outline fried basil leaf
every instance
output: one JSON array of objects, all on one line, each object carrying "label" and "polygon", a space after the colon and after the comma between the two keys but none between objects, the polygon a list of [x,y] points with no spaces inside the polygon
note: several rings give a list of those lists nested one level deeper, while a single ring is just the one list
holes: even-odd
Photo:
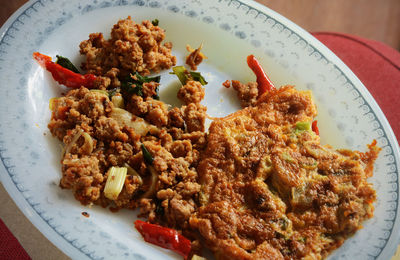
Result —
[{"label": "fried basil leaf", "polygon": [[159,20],[158,19],[154,19],[153,21],[152,19],[152,23],[154,26],[158,26],[159,24]]},{"label": "fried basil leaf", "polygon": [[198,72],[191,71],[190,74],[192,76],[193,80],[200,82],[203,86],[208,84],[208,83],[201,74],[202,73]]},{"label": "fried basil leaf", "polygon": [[154,160],[154,159],[150,153],[144,145],[145,144],[141,144],[141,148],[143,155],[144,160],[146,164],[152,165],[152,164]]},{"label": "fried basil leaf", "polygon": [[200,82],[203,85],[209,84],[208,83],[201,74],[200,72],[190,71],[190,72],[183,66],[177,66],[172,68],[173,70],[174,71],[169,73],[171,74],[175,74],[183,85],[184,85],[188,82],[186,81],[192,80]]},{"label": "fried basil leaf", "polygon": [[56,64],[58,64],[67,69],[72,71],[76,73],[80,73],[79,71],[68,58],[58,55],[56,55],[57,61],[56,59]]},{"label": "fried basil leaf", "polygon": [[[139,96],[143,96],[143,83],[145,83],[154,82],[159,83],[161,78],[160,76],[150,77],[140,75],[138,72],[135,72],[134,76],[131,75],[121,82],[121,90],[130,95],[135,94]],[[154,96],[158,97],[158,93]],[[157,87],[156,92],[158,92],[158,88]]]}]

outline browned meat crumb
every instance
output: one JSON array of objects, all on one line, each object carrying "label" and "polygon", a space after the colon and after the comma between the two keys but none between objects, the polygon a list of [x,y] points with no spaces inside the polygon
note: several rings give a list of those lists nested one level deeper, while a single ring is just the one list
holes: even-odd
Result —
[{"label": "browned meat crumb", "polygon": [[80,158],[74,155],[68,154],[64,158],[62,162],[63,168],[63,176],[59,185],[63,188],[74,189],[75,197],[84,204],[89,204],[99,198],[103,183],[104,178],[99,168],[98,163],[98,159],[94,156],[84,156]]},{"label": "browned meat crumb", "polygon": [[[111,39],[105,40],[102,33],[93,33],[89,35],[89,39],[80,43],[80,53],[86,56],[86,60],[81,67],[89,73],[110,78],[110,85],[117,88],[120,84],[116,76],[122,77],[126,76],[137,71],[141,74],[146,75],[152,72],[157,72],[163,69],[168,69],[176,64],[176,57],[171,54],[172,43],[161,44],[165,37],[164,30],[157,26],[152,25],[151,21],[144,21],[140,24],[136,24],[129,16],[127,19],[121,20],[115,25],[111,31]],[[102,82],[101,86],[108,87],[108,82]]]},{"label": "browned meat crumb", "polygon": [[206,114],[207,108],[199,103],[191,103],[184,107],[183,108],[183,116],[186,126],[188,132],[203,131],[205,130],[205,125]]},{"label": "browned meat crumb", "polygon": [[164,102],[156,100],[153,99],[148,97],[147,99],[146,97],[146,103],[148,103],[148,112],[145,117],[149,122],[159,127],[168,125],[168,108],[166,104]]},{"label": "browned meat crumb", "polygon": [[200,103],[202,99],[203,99],[205,95],[205,91],[200,82],[191,80],[186,82],[187,83],[179,89],[178,94],[178,98],[183,101],[186,105],[190,103]]},{"label": "browned meat crumb", "polygon": [[255,105],[257,101],[258,93],[258,86],[256,82],[250,82],[246,84],[241,83],[241,82],[236,80],[232,80],[232,87],[237,91],[237,95],[240,101],[243,108],[246,107]]},{"label": "browned meat crumb", "polygon": [[148,113],[148,108],[149,110],[148,103],[144,101],[142,97],[137,95],[132,95],[131,98],[128,103],[126,109],[132,113],[133,114],[138,116],[142,116]]},{"label": "browned meat crumb", "polygon": [[113,118],[110,118],[103,116],[95,123],[96,130],[95,131],[95,136],[100,140],[114,140],[127,141],[128,137],[128,135],[127,134],[122,132],[119,125],[118,124]]},{"label": "browned meat crumb", "polygon": [[188,45],[187,44],[186,48],[190,53],[186,58],[186,63],[189,67],[190,65],[191,70],[197,70],[197,66],[205,59],[207,58],[201,51],[203,45],[202,43],[197,49],[193,49]]},{"label": "browned meat crumb", "polygon": [[169,117],[168,125],[171,127],[184,128],[184,121],[182,113],[180,109],[175,107],[176,108],[172,108],[168,113],[168,119]]},{"label": "browned meat crumb", "polygon": [[155,82],[151,81],[153,82],[145,83],[143,84],[142,93],[144,98],[149,97],[153,97],[157,95],[157,89],[159,85],[160,84]]},{"label": "browned meat crumb", "polygon": [[183,157],[185,158],[186,157],[190,155],[191,155],[192,149],[192,145],[190,141],[188,140],[176,140],[178,141],[173,141],[169,147],[169,151],[173,156],[174,158]]},{"label": "browned meat crumb", "polygon": [[230,80],[227,80],[223,82],[222,85],[226,88],[230,88],[231,84]]}]

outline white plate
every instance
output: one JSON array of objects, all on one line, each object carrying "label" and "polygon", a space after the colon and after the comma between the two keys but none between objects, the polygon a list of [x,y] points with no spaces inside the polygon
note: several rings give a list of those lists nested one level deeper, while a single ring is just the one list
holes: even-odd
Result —
[{"label": "white plate", "polygon": [[[81,1],[77,0],[42,0],[28,2],[12,16],[0,30],[0,135],[1,181],[22,211],[43,234],[69,256],[75,259],[162,259],[180,259],[174,254],[144,242],[132,225],[137,213],[125,210],[116,214],[99,207],[86,208],[80,205],[69,190],[61,190],[58,186],[60,175],[60,155],[59,142],[46,130],[50,114],[47,100],[61,93],[60,87],[31,58],[34,50],[53,56],[59,54],[69,57],[77,64],[83,59],[79,56],[79,41],[87,39],[90,32],[103,32],[107,37],[112,26],[119,19],[131,15],[135,21],[158,18],[161,26],[167,30],[167,40],[172,41],[179,64],[183,64],[186,43],[195,47],[204,42],[204,53],[210,58],[199,67],[208,81],[205,103],[211,116],[223,116],[239,108],[232,90],[223,88],[220,84],[227,79],[236,79],[246,82],[255,78],[247,67],[245,59],[249,53],[257,56],[276,85],[295,84],[298,89],[312,89],[319,111],[318,119],[323,143],[329,143],[338,148],[349,148],[363,151],[374,138],[383,149],[376,163],[375,176],[371,179],[378,194],[374,218],[366,222],[363,229],[332,254],[331,259],[389,259],[394,253],[400,238],[398,212],[399,190],[398,186],[399,148],[390,126],[376,103],[363,85],[347,67],[331,52],[308,33],[278,14],[254,2],[246,1],[224,1],[110,0]],[[176,104],[176,79],[164,71],[162,78],[161,98],[168,103]],[[85,210],[91,216],[87,219],[80,214]]]}]

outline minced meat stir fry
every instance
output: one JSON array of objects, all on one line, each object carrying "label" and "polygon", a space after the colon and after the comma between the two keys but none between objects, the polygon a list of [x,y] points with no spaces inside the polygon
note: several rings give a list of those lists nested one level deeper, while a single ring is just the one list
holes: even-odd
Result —
[{"label": "minced meat stir fry", "polygon": [[[75,196],[82,204],[108,206],[114,211],[123,208],[140,209],[140,216],[153,223],[177,230],[174,244],[163,236],[163,246],[181,254],[186,258],[201,253],[201,244],[209,248],[217,259],[323,259],[361,227],[364,220],[372,217],[376,193],[366,178],[372,176],[374,162],[380,150],[374,141],[365,153],[347,150],[335,150],[321,144],[314,118],[317,112],[310,93],[286,86],[277,89],[272,86],[263,86],[256,68],[248,63],[257,76],[257,81],[244,84],[236,80],[224,82],[225,87],[233,86],[244,109],[224,118],[214,120],[206,134],[205,123],[207,108],[200,103],[204,99],[206,82],[199,72],[189,71],[183,66],[174,67],[177,61],[171,53],[172,43],[163,43],[165,32],[156,23],[148,21],[137,24],[129,17],[115,24],[107,41],[101,33],[94,33],[80,44],[80,52],[87,57],[81,68],[88,73],[83,75],[73,72],[58,61],[54,64],[49,57],[35,52],[34,57],[59,83],[72,88],[65,96],[51,99],[52,118],[48,126],[52,134],[63,142],[61,187],[72,190]],[[171,107],[158,99],[159,78],[148,75],[170,68],[183,84],[176,96],[185,104],[181,107]],[[197,58],[200,48],[191,53],[189,65],[195,70],[202,60]],[[142,234],[154,229],[156,225],[134,222]],[[155,234],[146,233],[145,240]],[[192,259],[202,259],[196,255]]]}]

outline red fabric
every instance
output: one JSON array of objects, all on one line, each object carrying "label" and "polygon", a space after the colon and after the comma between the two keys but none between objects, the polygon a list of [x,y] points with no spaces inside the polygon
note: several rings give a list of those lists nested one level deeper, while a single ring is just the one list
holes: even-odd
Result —
[{"label": "red fabric", "polygon": [[24,249],[20,244],[18,241],[8,229],[2,220],[0,218],[0,259],[5,260],[26,260],[31,259]]},{"label": "red fabric", "polygon": [[366,87],[379,105],[389,122],[399,142],[400,136],[400,53],[397,51],[382,43],[355,36],[345,34],[326,32],[317,32],[312,34],[330,49],[353,71]]},{"label": "red fabric", "polygon": [[[393,49],[379,42],[373,41],[350,35],[336,33],[322,32],[312,33],[318,39],[334,52],[358,77],[368,89],[381,108],[389,122],[398,140],[400,136],[400,104],[399,100],[400,96],[400,53]],[[30,257],[0,219],[0,259],[15,259],[20,260],[30,259]]]}]

